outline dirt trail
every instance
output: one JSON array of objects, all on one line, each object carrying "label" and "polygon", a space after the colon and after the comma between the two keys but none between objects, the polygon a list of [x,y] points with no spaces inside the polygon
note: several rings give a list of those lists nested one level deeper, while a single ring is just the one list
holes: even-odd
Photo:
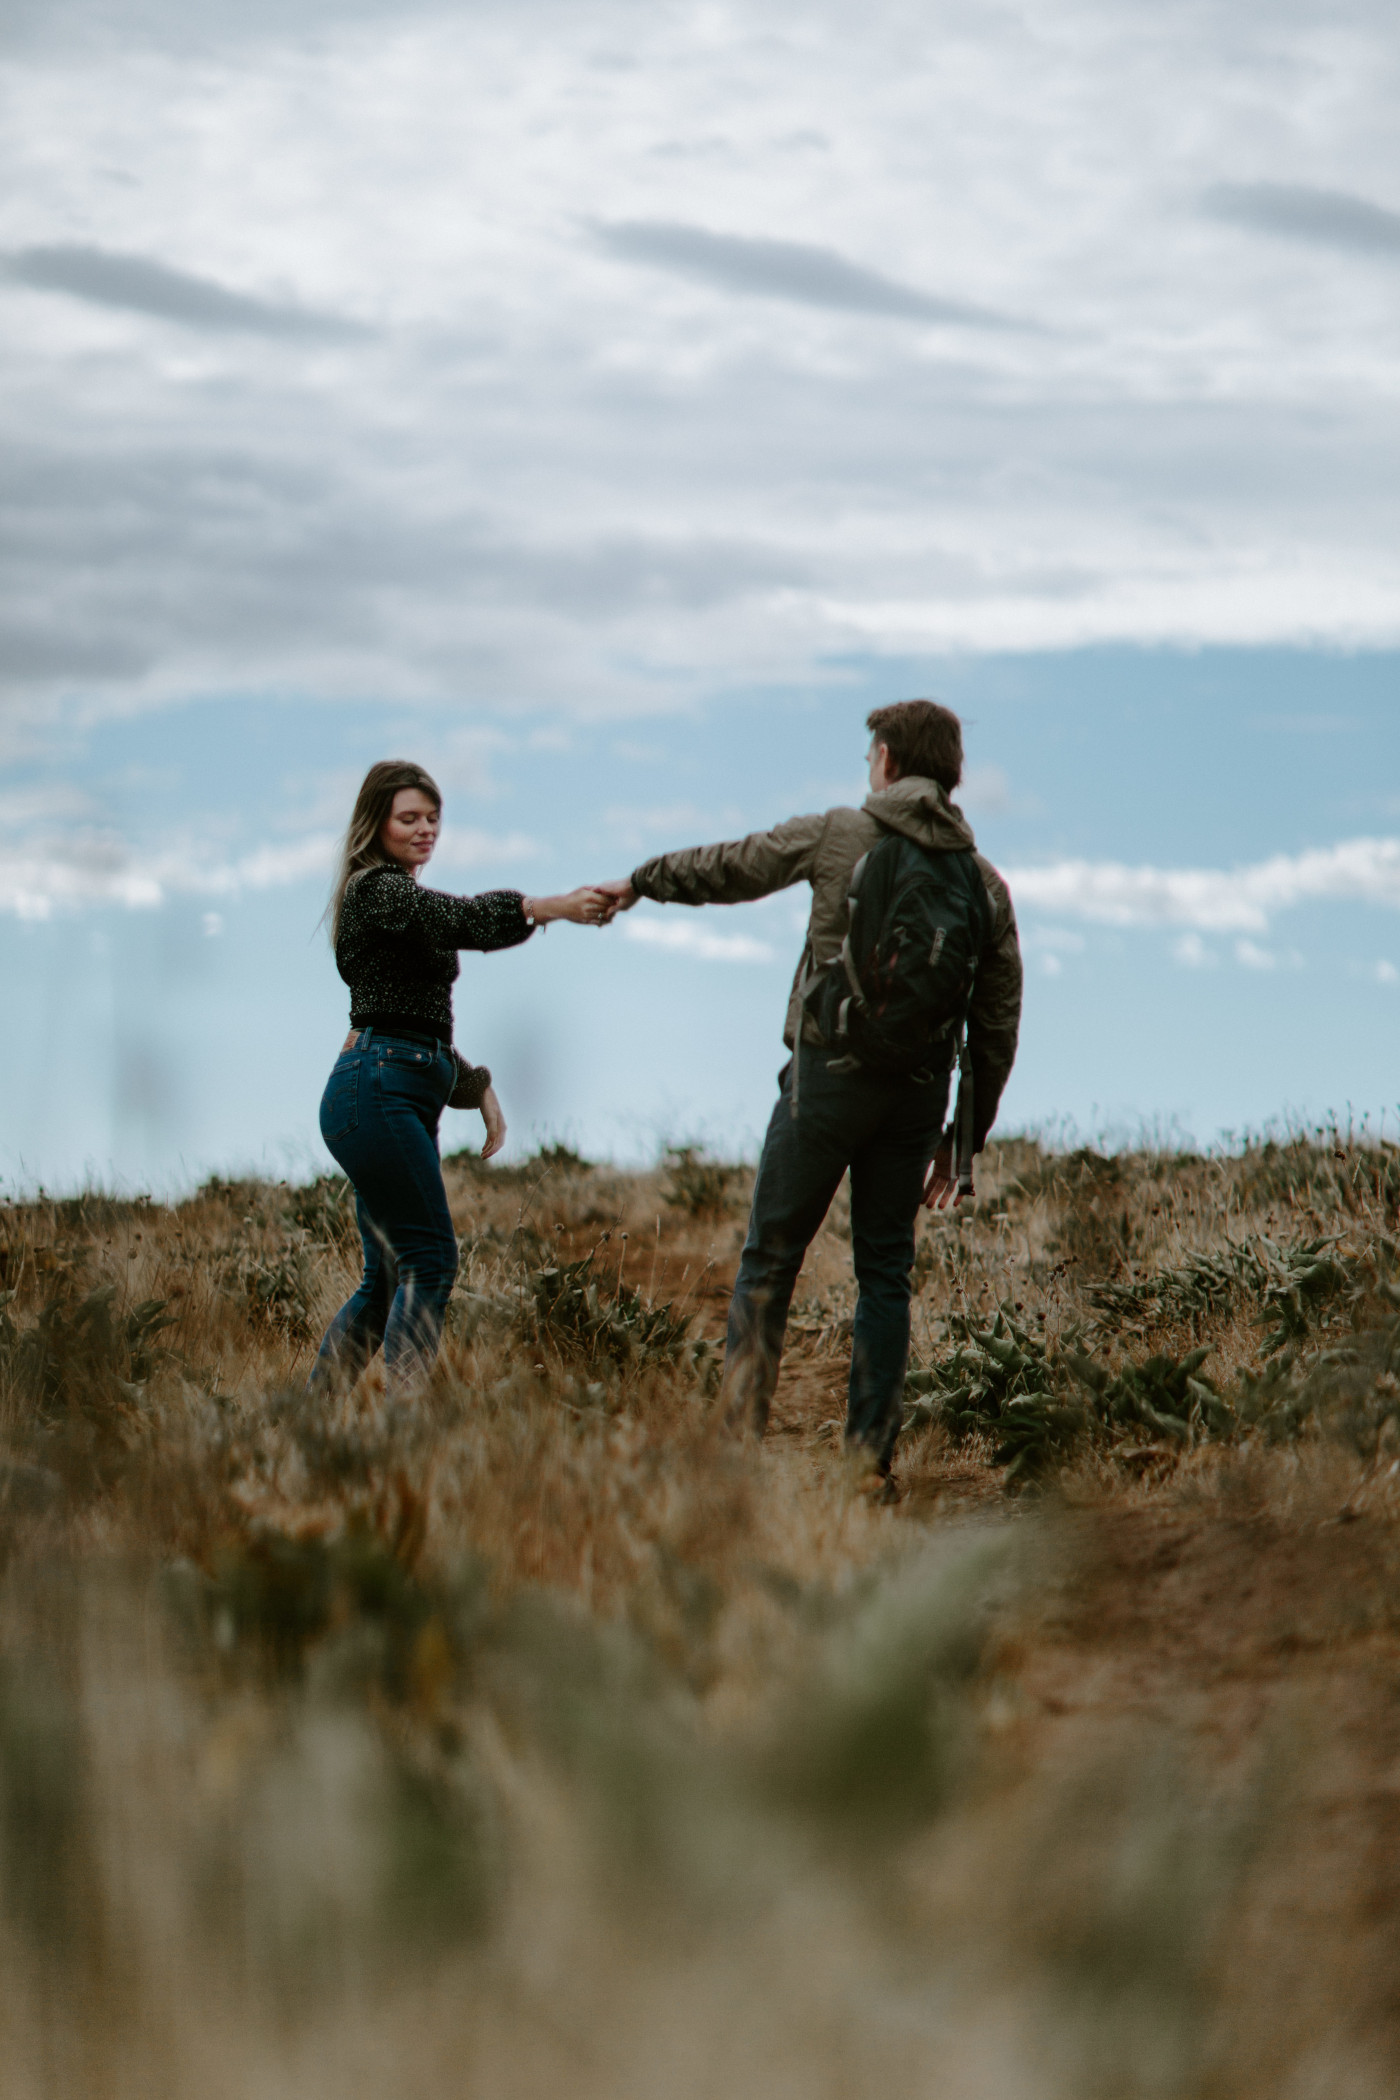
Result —
[{"label": "dirt trail", "polygon": [[[1400,1528],[1390,1516],[1352,1512],[1343,1490],[1292,1510],[1268,1506],[1279,1485],[1244,1468],[1218,1475],[1199,1495],[1169,1475],[1142,1482],[1134,1501],[1054,1511],[1055,1558],[1036,1631],[1006,1663],[1022,1699],[1022,1745],[1029,1788],[1053,1770],[1083,1770],[1114,1742],[1167,1735],[1208,1792],[1268,1771],[1278,1818],[1247,1841],[1257,1851],[1224,1961],[1231,1977],[1224,1998],[1256,2037],[1282,2086],[1314,2036],[1347,2028],[1360,2050],[1400,2069]],[[794,1317],[768,1433],[791,1444],[829,1443],[844,1416],[850,1325]],[[910,1466],[892,1525],[920,1525],[1038,1505],[1008,1503],[1001,1474],[972,1452],[946,1448]],[[658,1295],[691,1294],[704,1332],[721,1338],[735,1261],[713,1261],[701,1270],[664,1247],[654,1270]],[[651,1253],[641,1248],[626,1261],[627,1280],[649,1285]]]},{"label": "dirt trail", "polygon": [[1084,1767],[1096,1748],[1145,1728],[1166,1731],[1208,1789],[1264,1773],[1269,1822],[1248,1839],[1257,1852],[1226,1950],[1227,2001],[1273,2057],[1281,2083],[1314,2034],[1344,2026],[1359,2047],[1400,2068],[1400,1533],[1391,1521],[1311,1516],[1290,1521],[1266,1510],[1236,1514],[1150,1504],[1065,1513],[1059,1523],[1062,1570],[1049,1580],[1041,1626],[1009,1664],[1026,1703],[1027,1770]]}]

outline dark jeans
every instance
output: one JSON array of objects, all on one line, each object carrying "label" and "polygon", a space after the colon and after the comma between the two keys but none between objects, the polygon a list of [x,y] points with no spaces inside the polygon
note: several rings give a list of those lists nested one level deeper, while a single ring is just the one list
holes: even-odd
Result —
[{"label": "dark jeans", "polygon": [[335,1374],[356,1377],[382,1343],[390,1384],[400,1384],[433,1361],[458,1264],[458,1249],[442,1178],[437,1137],[439,1120],[456,1078],[448,1051],[365,1030],[354,1049],[342,1053],[333,1068],[321,1103],[320,1126],[325,1144],[354,1186],[365,1260],[363,1281],[329,1326],[312,1371],[313,1388]]},{"label": "dark jeans", "polygon": [[723,1388],[731,1419],[763,1432],[779,1370],[790,1302],[802,1261],[846,1171],[850,1170],[853,1256],[858,1288],[848,1394],[846,1441],[869,1449],[881,1470],[888,1470],[901,1423],[902,1391],[908,1351],[910,1283],[917,1217],[927,1168],[942,1132],[948,1097],[948,1077],[926,1084],[831,1070],[825,1051],[802,1046],[798,1114],[793,1115],[791,1066],[785,1069],[760,1160],[749,1230],[730,1307]]}]

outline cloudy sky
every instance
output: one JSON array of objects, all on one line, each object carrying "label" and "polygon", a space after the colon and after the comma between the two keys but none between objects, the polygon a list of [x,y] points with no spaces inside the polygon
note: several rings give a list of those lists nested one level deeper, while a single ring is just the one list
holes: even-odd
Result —
[{"label": "cloudy sky", "polygon": [[[0,950],[13,1022],[0,1039],[0,1175],[170,1185],[218,1166],[316,1164],[315,1102],[345,1011],[317,926],[333,840],[365,763],[395,752],[429,763],[449,794],[441,883],[551,887],[859,793],[863,711],[882,699],[934,691],[969,717],[969,814],[1015,884],[1031,967],[1024,1054],[1006,1106],[1010,1121],[1213,1136],[1287,1114],[1400,1112],[1400,155],[1394,142],[1400,31],[1384,5],[957,4],[944,0],[454,4],[9,0],[0,95]],[[560,928],[521,954],[465,964],[458,1039],[494,1065],[520,1143],[549,1131],[627,1157],[671,1134],[752,1145],[765,1119],[801,906],[796,894],[727,914],[640,911],[603,936]]]}]

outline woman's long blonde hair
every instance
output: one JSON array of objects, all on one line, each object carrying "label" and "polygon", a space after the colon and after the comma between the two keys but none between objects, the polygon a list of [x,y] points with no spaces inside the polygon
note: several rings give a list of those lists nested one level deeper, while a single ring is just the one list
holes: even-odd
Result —
[{"label": "woman's long blonde hair", "polygon": [[395,795],[403,789],[415,789],[427,796],[441,812],[442,798],[436,783],[422,767],[407,761],[379,761],[370,768],[359,790],[343,843],[335,882],[326,915],[333,947],[338,940],[345,897],[352,881],[369,868],[385,864],[389,859],[378,836],[392,809]]}]

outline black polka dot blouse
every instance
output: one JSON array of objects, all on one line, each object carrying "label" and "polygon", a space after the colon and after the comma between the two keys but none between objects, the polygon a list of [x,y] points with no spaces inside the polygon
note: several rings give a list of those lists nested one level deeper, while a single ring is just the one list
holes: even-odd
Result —
[{"label": "black polka dot blouse", "polygon": [[338,971],[351,990],[351,1027],[407,1027],[451,1041],[453,1024],[451,987],[459,974],[458,949],[489,951],[522,943],[535,929],[524,917],[520,892],[501,890],[466,898],[425,888],[404,870],[385,866],[369,869],[352,880],[343,902],[335,951]]}]

